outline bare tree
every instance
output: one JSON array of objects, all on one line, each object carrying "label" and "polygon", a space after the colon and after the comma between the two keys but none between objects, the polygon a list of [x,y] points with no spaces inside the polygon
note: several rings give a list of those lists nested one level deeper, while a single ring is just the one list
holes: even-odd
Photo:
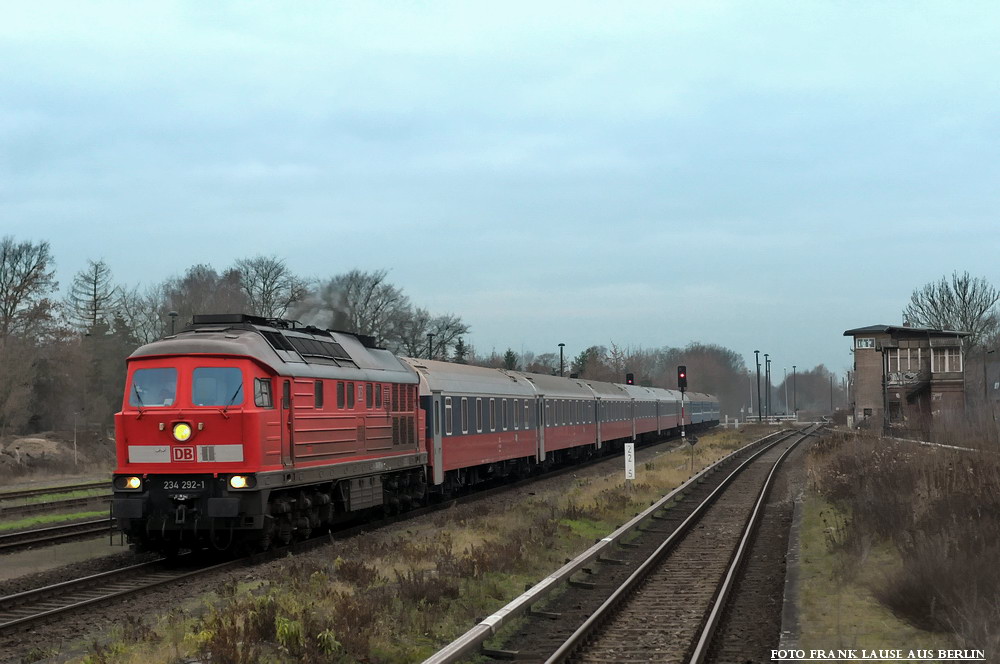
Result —
[{"label": "bare tree", "polygon": [[87,330],[95,328],[99,322],[111,324],[120,296],[120,289],[113,283],[111,268],[103,261],[88,260],[88,267],[75,275],[66,302],[67,310],[70,318],[79,328]]},{"label": "bare tree", "polygon": [[291,305],[303,299],[308,291],[306,282],[292,273],[283,260],[275,256],[258,255],[251,258],[246,258],[235,261],[234,269],[239,273],[242,288],[249,304],[249,313],[271,318],[282,318]]},{"label": "bare tree", "polygon": [[396,312],[391,324],[392,328],[391,341],[387,347],[394,352],[412,357],[427,357],[431,351],[427,335],[431,327],[431,314],[425,309],[418,307]]},{"label": "bare tree", "polygon": [[149,343],[164,335],[166,330],[165,325],[170,310],[166,298],[164,284],[154,284],[141,291],[139,286],[122,290],[118,305],[118,311],[125,324],[136,341],[141,344]]},{"label": "bare tree", "polygon": [[979,347],[986,337],[996,332],[1000,323],[997,308],[1000,292],[985,279],[971,276],[966,271],[960,275],[956,270],[950,278],[942,277],[939,281],[930,283],[914,291],[903,315],[907,321],[918,326],[967,332],[966,344],[971,348]]},{"label": "bare tree", "polygon": [[15,242],[12,236],[5,236],[0,242],[0,344],[13,334],[26,332],[37,324],[51,321],[55,304],[47,297],[57,286],[51,266],[53,262],[48,242],[33,243],[29,241]]},{"label": "bare tree", "polygon": [[246,311],[248,306],[247,299],[243,291],[239,272],[233,269],[228,270],[220,275],[209,265],[200,264],[190,267],[183,277],[169,279],[164,284],[165,299],[170,310],[178,312],[182,324],[190,319],[193,314],[224,313],[240,313]]},{"label": "bare tree", "polygon": [[462,322],[459,316],[452,314],[444,314],[432,318],[429,323],[429,332],[433,334],[431,358],[446,358],[461,336],[468,333],[470,329],[468,325]]},{"label": "bare tree", "polygon": [[409,301],[400,288],[388,282],[386,269],[367,273],[356,269],[333,278],[329,283],[330,289],[340,293],[348,320],[349,331],[373,336],[378,344],[385,345],[390,333],[390,327],[394,318],[409,308]]},{"label": "bare tree", "polygon": [[38,353],[36,346],[27,340],[15,337],[0,340],[0,365],[3,369],[0,373],[0,437],[12,431],[21,431],[32,415],[32,395],[35,376],[34,364]]}]

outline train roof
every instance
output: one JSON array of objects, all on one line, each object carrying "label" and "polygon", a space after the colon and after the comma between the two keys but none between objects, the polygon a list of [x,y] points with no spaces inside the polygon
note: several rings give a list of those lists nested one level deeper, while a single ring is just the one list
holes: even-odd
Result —
[{"label": "train roof", "polygon": [[[463,396],[492,395],[511,398],[528,398],[539,396],[549,398],[582,399],[656,401],[679,401],[682,395],[679,391],[660,388],[604,382],[585,379],[530,373],[418,358],[404,357],[400,359],[419,375],[424,393],[440,392],[446,395]],[[706,401],[716,399],[700,393],[687,393],[686,400]]]},{"label": "train roof", "polygon": [[400,359],[416,372],[429,393],[438,391],[452,395],[474,395],[493,394],[518,398],[529,398],[535,396],[535,391],[530,382],[526,380],[517,372],[510,372],[506,370],[417,358],[404,357]]},{"label": "train roof", "polygon": [[183,355],[232,355],[249,357],[283,375],[350,380],[365,380],[414,384],[418,382],[416,374],[387,350],[374,347],[370,339],[347,333],[292,325],[287,322],[239,314],[194,316],[192,324],[180,332],[140,347],[128,359]]}]

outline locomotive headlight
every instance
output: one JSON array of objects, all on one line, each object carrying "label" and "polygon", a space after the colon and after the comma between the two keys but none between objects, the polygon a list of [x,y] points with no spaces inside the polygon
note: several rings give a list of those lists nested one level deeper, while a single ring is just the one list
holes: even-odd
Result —
[{"label": "locomotive headlight", "polygon": [[191,426],[187,423],[180,422],[174,425],[173,428],[173,437],[179,442],[186,442],[191,438],[192,432]]},{"label": "locomotive headlight", "polygon": [[235,475],[230,478],[229,483],[232,488],[236,489],[240,489],[247,488],[248,484],[249,484],[247,476]]},{"label": "locomotive headlight", "polygon": [[130,490],[134,491],[140,489],[142,485],[141,477],[136,476],[120,476],[114,479],[114,487],[120,490]]}]

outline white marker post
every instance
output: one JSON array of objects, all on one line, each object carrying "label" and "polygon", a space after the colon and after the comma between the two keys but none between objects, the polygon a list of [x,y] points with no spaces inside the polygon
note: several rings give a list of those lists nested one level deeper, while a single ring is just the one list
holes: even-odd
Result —
[{"label": "white marker post", "polygon": [[627,482],[635,479],[635,444],[630,442],[625,444],[625,478]]}]

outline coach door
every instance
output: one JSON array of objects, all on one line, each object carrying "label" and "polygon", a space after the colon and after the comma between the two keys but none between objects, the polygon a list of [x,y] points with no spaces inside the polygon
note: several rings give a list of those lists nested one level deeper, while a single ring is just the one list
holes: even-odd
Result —
[{"label": "coach door", "polygon": [[[433,485],[441,485],[444,480],[443,455],[442,437],[445,430],[445,419],[442,415],[443,399],[439,391],[434,391],[431,398],[432,404],[431,412],[432,422],[431,432],[432,436],[432,455]],[[451,426],[450,418],[451,414],[450,397],[449,406],[445,411],[448,417],[447,427]]]},{"label": "coach door", "polygon": [[536,417],[537,441],[537,462],[541,462],[545,460],[546,456],[545,447],[545,430],[546,426],[548,405],[544,397],[541,396],[536,399],[536,408],[537,412]]},{"label": "coach door", "polygon": [[293,464],[294,427],[293,406],[291,395],[291,380],[282,380],[281,395],[281,449],[282,463],[285,468],[291,468]]}]

